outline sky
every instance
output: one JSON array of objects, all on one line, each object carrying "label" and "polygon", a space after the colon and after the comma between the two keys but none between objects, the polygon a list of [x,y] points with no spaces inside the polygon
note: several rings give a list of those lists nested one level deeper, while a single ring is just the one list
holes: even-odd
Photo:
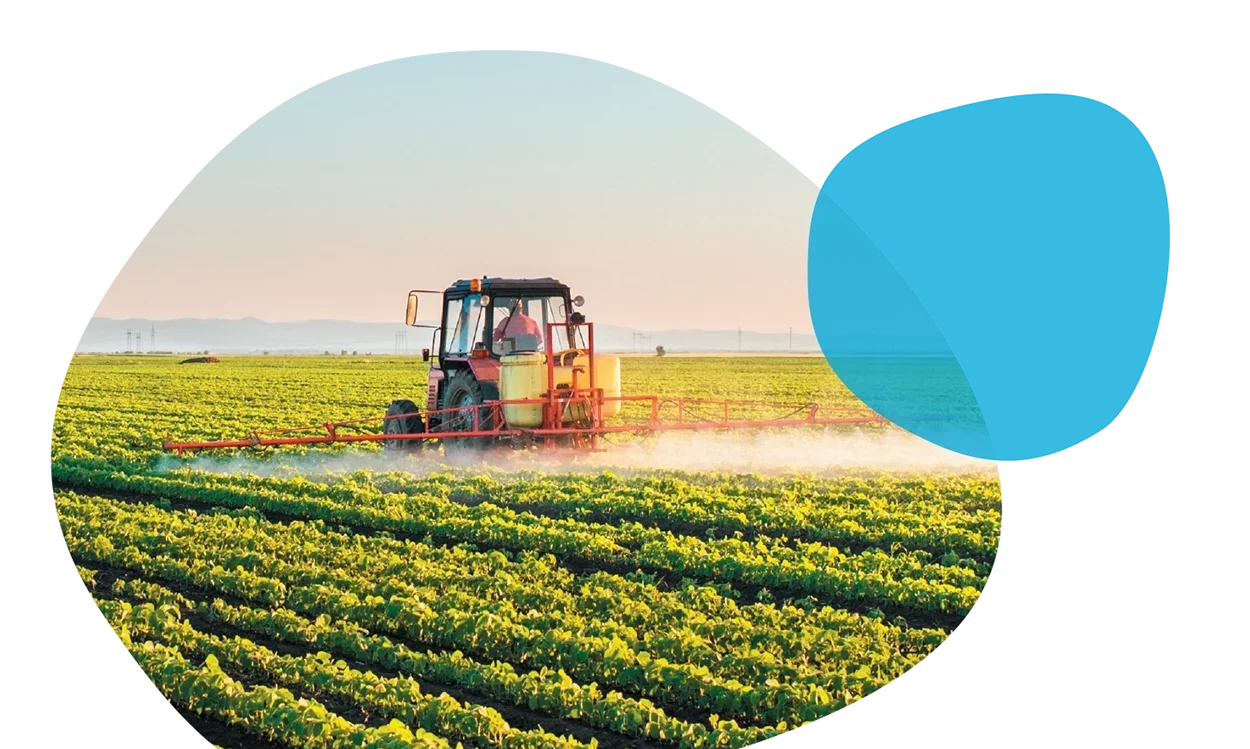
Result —
[{"label": "sky", "polygon": [[584,58],[532,52],[465,52],[415,57],[371,66],[331,79],[284,102],[234,139],[191,181],[141,243],[103,298],[96,317],[158,319],[255,317],[270,321],[333,319],[368,322],[401,321],[409,288],[443,289],[457,279],[478,276],[555,276],[585,297],[587,319],[644,330],[683,329],[811,332],[806,286],[807,235],[818,187],[748,132],[696,101],[647,77]]}]

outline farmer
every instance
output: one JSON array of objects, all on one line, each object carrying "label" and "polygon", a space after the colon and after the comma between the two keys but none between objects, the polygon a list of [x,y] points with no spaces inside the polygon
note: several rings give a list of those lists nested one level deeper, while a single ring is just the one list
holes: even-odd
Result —
[{"label": "farmer", "polygon": [[[499,322],[494,331],[494,340],[497,344],[496,349],[503,353],[503,342],[521,335],[534,337],[533,348],[536,349],[542,345],[541,325],[525,313],[521,299],[514,299],[511,304],[510,313]],[[516,340],[512,348],[516,348]]]}]

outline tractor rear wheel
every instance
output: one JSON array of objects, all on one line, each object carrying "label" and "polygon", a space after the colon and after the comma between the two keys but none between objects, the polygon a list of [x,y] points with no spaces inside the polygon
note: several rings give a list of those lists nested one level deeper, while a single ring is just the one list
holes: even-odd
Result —
[{"label": "tractor rear wheel", "polygon": [[[383,428],[383,434],[411,434],[425,431],[424,420],[414,402],[406,399],[393,400],[387,410]],[[395,453],[422,450],[424,440],[384,440],[383,445],[386,451]]]},{"label": "tractor rear wheel", "polygon": [[[492,383],[483,383],[476,379],[471,370],[464,369],[453,375],[444,388],[441,409],[458,409],[458,413],[445,413],[440,423],[439,432],[491,431],[495,428],[493,408],[475,408],[490,400],[499,400],[498,388]],[[447,455],[467,457],[492,445],[496,438],[490,437],[453,437],[442,440]],[[474,415],[476,411],[476,430]]]}]

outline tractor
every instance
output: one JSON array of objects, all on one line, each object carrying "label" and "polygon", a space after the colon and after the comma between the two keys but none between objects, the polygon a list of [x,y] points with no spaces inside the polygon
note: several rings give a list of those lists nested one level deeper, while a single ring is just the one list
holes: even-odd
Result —
[{"label": "tractor", "polygon": [[[589,362],[594,361],[597,381],[610,369],[608,393],[619,396],[619,358],[609,354],[592,354],[593,346],[582,334],[588,324],[577,308],[585,303],[581,296],[572,297],[568,286],[551,277],[518,279],[486,277],[457,281],[444,291],[412,290],[407,298],[406,325],[432,329],[431,346],[422,350],[422,358],[430,363],[425,402],[425,418],[414,401],[400,398],[392,402],[385,415],[383,433],[390,435],[426,433],[441,435],[447,452],[474,451],[502,441],[532,440],[532,433],[515,430],[542,426],[542,404],[512,404],[498,409],[486,405],[501,402],[501,384],[509,400],[540,398],[543,394],[534,376],[550,358],[557,372],[555,389],[571,392],[576,375],[588,375]],[[430,325],[417,322],[420,296],[440,294],[439,324]],[[561,423],[590,426],[591,409],[566,406]],[[426,441],[395,439],[384,443],[391,450],[420,449]],[[620,408],[620,402],[609,402],[601,408],[614,415]],[[572,433],[557,441],[575,445]]]}]

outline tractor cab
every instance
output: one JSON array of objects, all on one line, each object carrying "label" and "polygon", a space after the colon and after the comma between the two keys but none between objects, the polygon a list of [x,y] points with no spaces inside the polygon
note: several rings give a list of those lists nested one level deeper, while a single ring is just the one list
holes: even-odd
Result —
[{"label": "tractor cab", "polygon": [[572,308],[581,298],[571,299],[568,287],[551,278],[531,279],[484,278],[458,282],[444,292],[439,355],[440,362],[457,359],[492,358],[497,360],[504,355],[524,351],[539,351],[545,348],[544,335],[549,324],[555,324],[552,350],[561,351],[577,347],[570,342],[567,326]]}]

